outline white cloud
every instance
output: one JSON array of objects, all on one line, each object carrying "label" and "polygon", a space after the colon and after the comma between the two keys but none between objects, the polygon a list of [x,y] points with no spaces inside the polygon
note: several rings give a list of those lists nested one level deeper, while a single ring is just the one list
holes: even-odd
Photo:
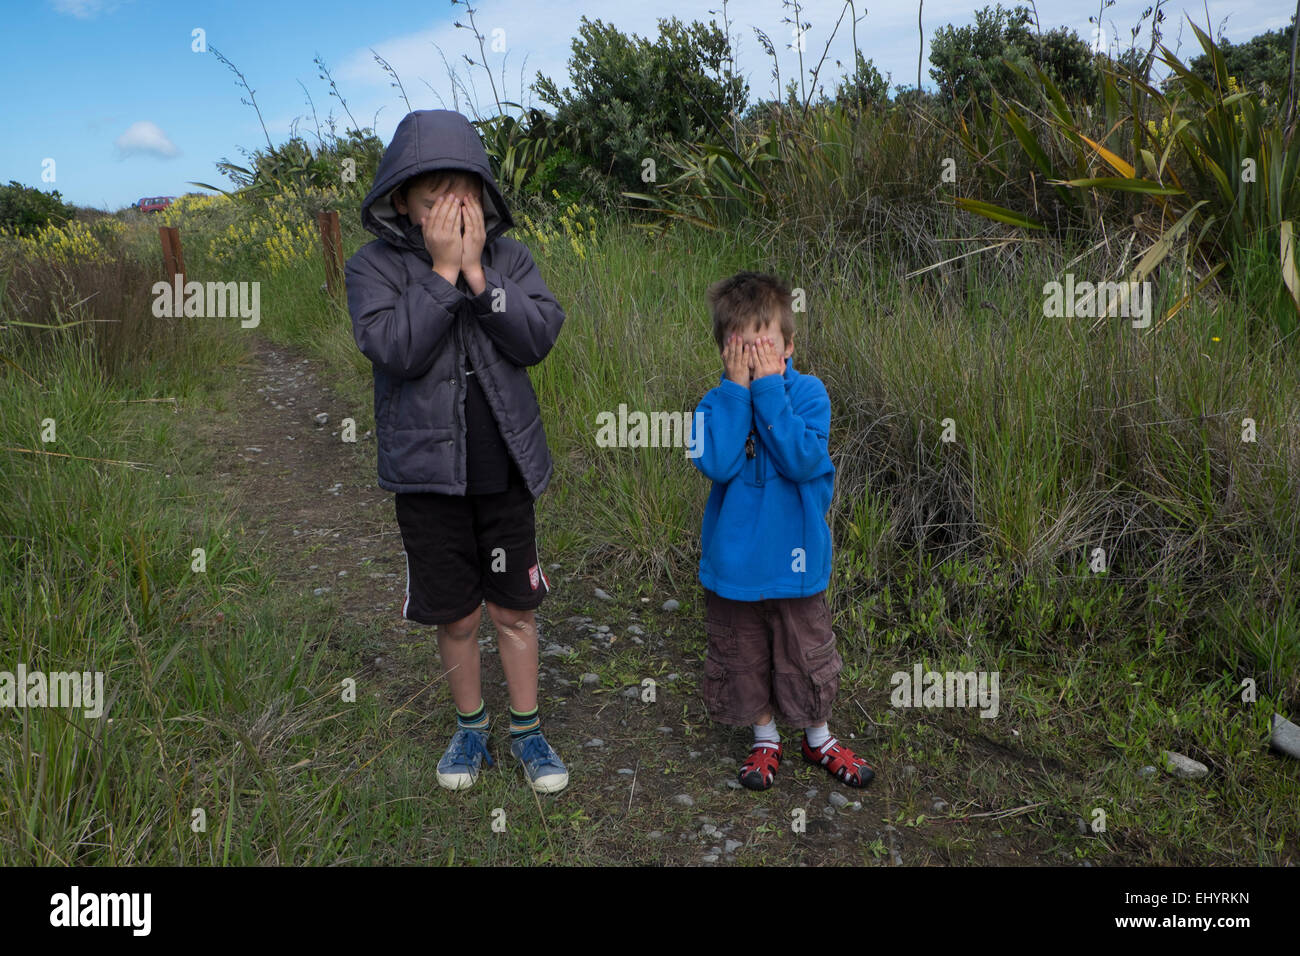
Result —
[{"label": "white cloud", "polygon": [[115,140],[115,146],[124,154],[151,154],[162,157],[172,157],[178,155],[179,151],[162,130],[154,123],[147,121],[139,121],[134,123]]}]

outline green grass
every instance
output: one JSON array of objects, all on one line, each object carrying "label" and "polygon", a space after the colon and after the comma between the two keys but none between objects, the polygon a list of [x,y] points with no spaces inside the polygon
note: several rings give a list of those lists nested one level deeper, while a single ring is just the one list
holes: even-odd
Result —
[{"label": "green grass", "polygon": [[[685,605],[672,638],[688,656],[703,651],[695,566],[706,481],[679,450],[597,448],[596,415],[619,408],[689,412],[720,375],[703,293],[709,282],[742,268],[772,269],[811,294],[796,337],[795,366],[822,378],[831,394],[837,491],[831,515],[837,549],[832,594],[846,667],[842,730],[873,736],[873,754],[887,772],[923,760],[932,778],[910,785],[893,825],[930,832],[930,790],[939,785],[954,808],[1044,804],[1026,815],[1038,827],[1105,809],[1106,834],[1056,837],[1066,857],[1164,864],[1294,862],[1297,850],[1295,771],[1263,749],[1269,713],[1300,708],[1300,510],[1295,499],[1299,451],[1295,353],[1252,345],[1232,304],[1190,307],[1155,335],[1115,323],[1042,318],[1041,282],[1062,272],[1063,262],[1039,249],[978,274],[907,280],[881,262],[846,268],[748,236],[677,231],[657,240],[613,220],[600,225],[584,259],[559,243],[536,258],[569,318],[554,351],[533,372],[557,472],[538,509],[543,553],[580,583],[593,580],[625,602],[672,592]],[[0,711],[0,862],[65,864],[595,862],[659,858],[643,834],[663,819],[639,807],[623,819],[599,792],[542,804],[510,774],[492,774],[470,795],[440,793],[431,774],[452,721],[430,644],[389,647],[375,628],[344,633],[328,605],[285,596],[273,586],[283,556],[264,551],[242,527],[209,467],[213,451],[185,426],[197,406],[225,415],[246,341],[231,325],[177,340],[165,361],[108,368],[76,337],[0,340],[0,349],[44,384],[9,371],[0,376],[3,445],[151,464],[150,469],[5,451],[0,461],[0,621],[7,664],[105,672],[113,723],[52,710]],[[319,292],[324,270],[312,260],[274,275],[249,261],[234,278],[264,281],[261,334],[320,358],[363,429],[370,427],[369,367],[353,346],[346,312]],[[889,675],[919,662],[929,668],[999,671],[1000,717],[890,709]],[[611,691],[666,669],[654,652],[629,646],[608,658],[583,645],[565,668],[595,670]],[[1198,784],[1141,781],[1136,771],[1173,748],[1210,764],[1214,776]],[[362,668],[378,647],[427,692],[411,704]],[[946,831],[935,839],[952,860],[981,859],[978,835]],[[788,842],[767,831],[754,837],[768,862],[791,860]],[[1040,764],[988,761],[980,746],[1028,751]],[[699,675],[686,673],[669,700],[680,710]],[[40,445],[40,421],[57,420],[58,444]],[[1108,571],[1087,570],[1093,548],[1106,548]],[[207,549],[207,573],[190,571],[192,548]],[[357,703],[342,702],[340,682],[358,678]],[[1241,418],[1257,421],[1258,441],[1241,442]],[[1259,701],[1241,702],[1242,679],[1257,681]],[[554,602],[553,617],[582,610],[573,600]],[[186,415],[164,404],[127,401],[175,396]],[[887,847],[872,844],[862,861],[888,860]],[[193,832],[194,809],[205,810],[208,832]],[[509,823],[500,834],[489,825],[498,806]],[[683,711],[687,733],[712,732]],[[741,812],[720,797],[712,813]],[[956,441],[939,440],[950,417]],[[365,238],[349,230],[348,253]],[[190,272],[208,268],[196,250]]]},{"label": "green grass", "polygon": [[[1233,303],[1189,308],[1154,335],[1115,320],[1092,332],[1089,320],[1042,318],[1042,282],[1059,274],[1061,263],[1043,255],[974,296],[943,296],[877,271],[836,287],[818,273],[792,273],[739,238],[678,234],[656,241],[611,224],[585,260],[563,251],[540,264],[569,317],[556,349],[533,373],[558,470],[538,516],[551,555],[604,581],[641,581],[629,594],[693,589],[699,516],[708,485],[678,452],[595,447],[596,415],[618,407],[688,411],[719,375],[702,294],[709,281],[740,268],[770,268],[805,288],[824,288],[796,338],[796,364],[826,382],[834,408],[832,454],[837,464],[835,608],[848,668],[888,716],[888,675],[923,660],[928,668],[1000,670],[1004,708],[998,721],[972,720],[977,731],[1090,772],[1088,788],[1078,793],[1059,781],[1037,795],[1086,817],[1097,805],[1147,835],[1126,848],[1156,861],[1242,859],[1242,836],[1224,803],[1260,812],[1273,839],[1258,860],[1294,853],[1297,832],[1282,820],[1297,791],[1285,765],[1262,750],[1272,710],[1293,713],[1298,703],[1300,510],[1295,501],[1297,394],[1275,383],[1295,380],[1296,356],[1251,348]],[[1215,789],[1159,796],[1135,774],[1166,748],[1207,762],[1219,777]],[[1260,701],[1242,704],[1239,685],[1247,677],[1258,683]],[[1108,570],[1096,575],[1087,567],[1095,547],[1106,548]],[[1256,443],[1241,441],[1243,416],[1260,423]],[[939,441],[945,417],[957,424],[954,443]]]}]

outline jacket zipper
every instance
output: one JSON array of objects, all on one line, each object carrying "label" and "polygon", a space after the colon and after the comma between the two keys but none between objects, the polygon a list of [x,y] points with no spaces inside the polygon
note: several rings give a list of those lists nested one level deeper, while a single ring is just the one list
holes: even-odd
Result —
[{"label": "jacket zipper", "polygon": [[753,469],[753,480],[749,483],[753,486],[760,487],[764,485],[762,468],[763,460],[761,456],[763,452],[761,440],[758,435],[757,425],[751,417],[751,428],[746,440],[746,448],[747,466],[752,463]]},{"label": "jacket zipper", "polygon": [[465,419],[464,404],[467,394],[467,372],[466,367],[467,347],[463,336],[462,321],[458,311],[456,318],[456,339],[458,347],[457,364],[457,400],[454,407],[457,415],[458,423],[457,434],[462,434],[466,436],[464,447],[465,462],[467,466],[468,444],[467,427]]}]

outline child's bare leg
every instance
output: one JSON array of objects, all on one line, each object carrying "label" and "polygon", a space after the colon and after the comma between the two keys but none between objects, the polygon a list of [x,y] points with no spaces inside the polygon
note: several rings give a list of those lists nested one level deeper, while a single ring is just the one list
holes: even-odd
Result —
[{"label": "child's bare leg", "polygon": [[538,636],[535,612],[506,609],[488,602],[487,607],[498,633],[498,646],[509,694],[511,751],[520,760],[530,784],[537,792],[554,793],[568,786],[569,774],[563,762],[543,736],[537,702],[538,658]]},{"label": "child's bare leg", "polygon": [[537,708],[538,658],[538,637],[535,612],[511,610],[486,602],[487,610],[496,627],[501,664],[506,677],[511,708],[519,714],[530,713]]},{"label": "child's bare leg", "polygon": [[481,615],[481,610],[476,608],[472,613],[455,622],[437,626],[437,637],[440,655],[457,709],[464,714],[472,714],[478,710],[482,699],[480,673],[480,656],[477,636]]}]

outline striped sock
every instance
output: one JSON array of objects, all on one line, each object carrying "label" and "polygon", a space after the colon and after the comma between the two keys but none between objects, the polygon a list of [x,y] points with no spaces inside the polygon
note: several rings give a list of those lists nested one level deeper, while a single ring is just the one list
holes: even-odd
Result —
[{"label": "striped sock", "polygon": [[457,717],[458,727],[462,729],[470,729],[484,732],[488,730],[490,723],[484,703],[481,698],[478,710],[468,714],[464,713],[457,710]]},{"label": "striped sock", "polygon": [[509,711],[510,715],[510,733],[512,740],[519,740],[540,732],[540,724],[539,709],[535,707],[532,711],[524,713],[516,712],[512,707]]}]

